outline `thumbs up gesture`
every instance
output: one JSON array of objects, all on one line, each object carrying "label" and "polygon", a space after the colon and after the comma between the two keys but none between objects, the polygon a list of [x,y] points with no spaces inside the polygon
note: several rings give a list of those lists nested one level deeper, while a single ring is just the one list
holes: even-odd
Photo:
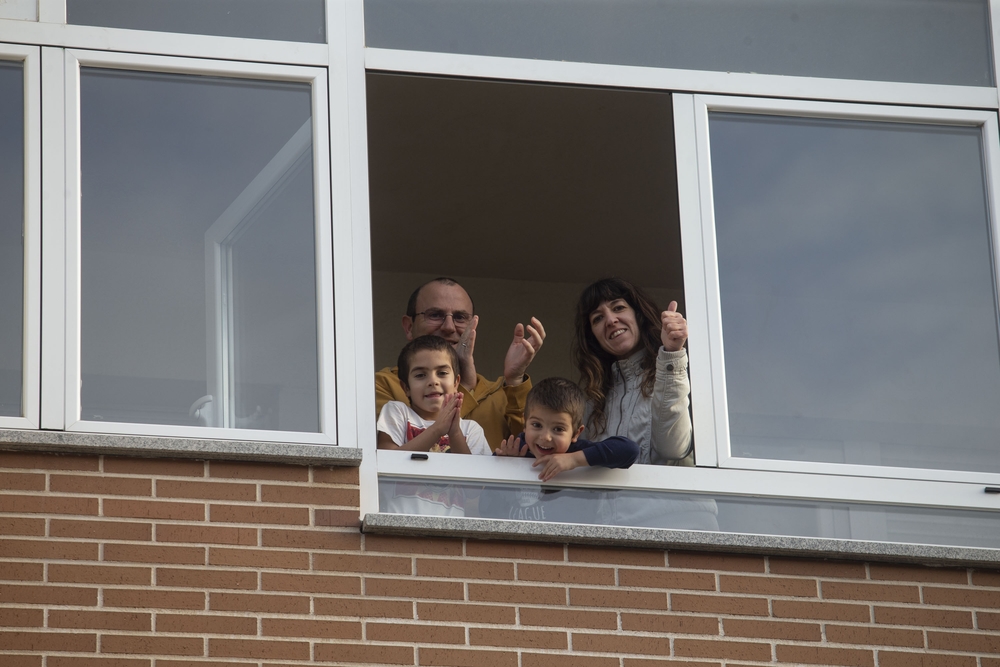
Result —
[{"label": "thumbs up gesture", "polygon": [[676,301],[671,301],[667,310],[661,313],[661,339],[664,349],[668,351],[678,351],[682,349],[688,337],[688,331],[686,319],[677,311],[678,305]]}]

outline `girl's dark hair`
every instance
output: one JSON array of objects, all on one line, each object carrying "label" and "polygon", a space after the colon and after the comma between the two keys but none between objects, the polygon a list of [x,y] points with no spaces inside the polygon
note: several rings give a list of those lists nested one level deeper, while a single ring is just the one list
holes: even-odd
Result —
[{"label": "girl's dark hair", "polygon": [[423,350],[442,351],[447,353],[452,369],[453,374],[458,378],[460,364],[457,353],[449,342],[442,338],[432,335],[424,335],[410,341],[401,351],[397,361],[397,375],[404,388],[408,388],[409,373],[412,360],[416,353]]},{"label": "girl's dark hair", "polygon": [[581,375],[581,385],[592,405],[587,425],[591,435],[603,432],[607,425],[606,402],[608,393],[613,385],[611,366],[617,359],[602,348],[594,336],[590,324],[590,314],[604,302],[622,299],[634,310],[638,328],[639,346],[644,352],[640,365],[644,373],[641,387],[642,395],[651,396],[655,379],[655,361],[661,342],[661,327],[660,312],[655,302],[640,288],[620,278],[605,278],[586,287],[579,297],[575,318],[575,333],[572,352],[574,361]]}]

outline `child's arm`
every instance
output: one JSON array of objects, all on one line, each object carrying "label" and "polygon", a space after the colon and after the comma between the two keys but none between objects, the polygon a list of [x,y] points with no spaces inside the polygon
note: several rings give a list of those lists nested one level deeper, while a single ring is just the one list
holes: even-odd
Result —
[{"label": "child's arm", "polygon": [[381,449],[392,449],[412,451],[428,451],[447,431],[448,420],[439,420],[430,425],[422,432],[410,440],[405,442],[407,417],[404,411],[398,408],[399,402],[388,402],[384,407],[378,421],[377,447]]},{"label": "child's arm", "polygon": [[572,447],[575,451],[543,457],[534,463],[533,467],[544,466],[538,478],[545,482],[563,471],[585,466],[596,466],[612,468],[629,468],[639,457],[639,448],[636,443],[628,439],[616,436],[597,442],[578,440]]},{"label": "child's arm", "polygon": [[446,431],[449,438],[450,453],[471,454],[465,434],[461,430],[461,408],[463,401],[463,394],[457,392],[446,398],[445,403],[440,413],[438,422],[447,426]]},{"label": "child's arm", "polygon": [[542,466],[542,470],[538,478],[543,481],[547,481],[559,473],[568,470],[589,465],[583,451],[578,451],[548,455],[536,460],[532,465],[536,467]]}]

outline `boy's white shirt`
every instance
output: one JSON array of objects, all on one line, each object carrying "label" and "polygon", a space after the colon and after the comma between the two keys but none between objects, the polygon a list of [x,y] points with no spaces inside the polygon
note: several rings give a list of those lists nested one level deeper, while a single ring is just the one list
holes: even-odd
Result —
[{"label": "boy's white shirt", "polygon": [[[422,430],[434,424],[434,420],[427,420],[420,416],[408,405],[400,401],[389,401],[385,405],[379,415],[377,422],[377,430],[386,433],[396,445],[406,444],[407,422]],[[476,455],[491,455],[492,452],[481,426],[473,420],[460,419],[460,430],[466,438],[470,453]]]}]

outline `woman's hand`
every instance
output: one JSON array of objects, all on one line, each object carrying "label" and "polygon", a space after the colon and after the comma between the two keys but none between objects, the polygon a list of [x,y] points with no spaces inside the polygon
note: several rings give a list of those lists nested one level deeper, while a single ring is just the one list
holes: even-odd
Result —
[{"label": "woman's hand", "polygon": [[668,351],[678,351],[682,349],[688,337],[688,329],[686,320],[677,310],[678,305],[676,301],[671,301],[667,310],[661,313],[661,339],[664,349]]},{"label": "woman's hand", "polygon": [[496,456],[507,456],[522,457],[527,454],[528,449],[526,444],[522,445],[520,439],[512,435],[502,442],[495,452]]}]

